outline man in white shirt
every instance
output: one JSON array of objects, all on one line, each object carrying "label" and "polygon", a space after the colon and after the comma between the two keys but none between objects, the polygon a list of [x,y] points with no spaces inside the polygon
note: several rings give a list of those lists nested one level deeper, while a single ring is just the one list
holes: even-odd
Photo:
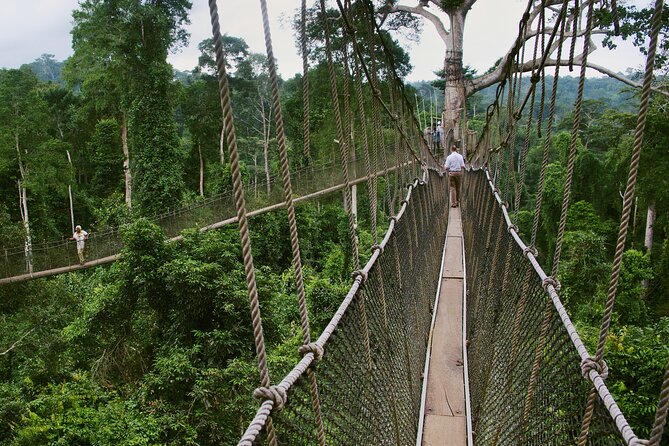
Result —
[{"label": "man in white shirt", "polygon": [[80,265],[85,263],[84,251],[85,249],[85,242],[88,238],[88,233],[83,230],[81,226],[77,225],[73,234],[73,237],[69,240],[75,240],[77,244],[77,251]]},{"label": "man in white shirt", "polygon": [[448,171],[451,202],[451,207],[457,207],[459,204],[461,180],[465,165],[464,158],[457,152],[457,148],[454,144],[451,148],[451,153],[445,160],[444,166]]}]

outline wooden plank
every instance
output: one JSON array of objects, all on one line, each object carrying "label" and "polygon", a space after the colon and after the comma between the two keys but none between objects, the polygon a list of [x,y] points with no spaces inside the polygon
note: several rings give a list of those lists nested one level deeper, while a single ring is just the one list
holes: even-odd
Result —
[{"label": "wooden plank", "polygon": [[466,446],[467,442],[462,337],[463,322],[462,317],[464,280],[463,275],[462,228],[459,208],[453,208],[450,213],[447,243],[438,305],[431,339],[430,364],[427,380],[427,390],[422,444],[426,446]]},{"label": "wooden plank", "polygon": [[463,417],[452,417],[427,414],[423,439],[423,446],[465,446],[467,441],[466,428],[466,419]]},{"label": "wooden plank", "polygon": [[426,404],[425,409],[426,414],[465,416],[464,382],[462,348],[462,297],[463,281],[459,279],[443,279],[437,316],[433,335]]},{"label": "wooden plank", "polygon": [[462,228],[460,208],[451,208],[449,215],[449,224],[447,230],[447,236],[462,236]]},{"label": "wooden plank", "polygon": [[464,275],[462,263],[462,238],[458,236],[448,236],[448,242],[445,258],[443,277],[456,278],[462,279]]}]

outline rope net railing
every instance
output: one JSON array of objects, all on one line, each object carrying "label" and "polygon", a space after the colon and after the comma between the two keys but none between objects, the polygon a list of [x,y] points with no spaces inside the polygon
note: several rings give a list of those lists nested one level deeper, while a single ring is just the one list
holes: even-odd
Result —
[{"label": "rope net railing", "polygon": [[[463,211],[463,230],[467,255],[467,281],[468,287],[467,328],[469,372],[474,437],[476,445],[559,445],[574,444],[580,432],[582,417],[591,384],[582,375],[580,366],[585,349],[570,321],[565,321],[566,313],[553,286],[545,281],[546,292],[537,262],[528,259],[526,247],[512,228],[511,220],[499,194],[495,193],[487,172],[479,171],[465,175],[466,196]],[[607,407],[599,399],[593,418],[589,443],[593,445],[615,445],[626,444]],[[532,272],[528,287],[524,288],[525,277],[528,271]],[[604,385],[599,391],[610,396]],[[616,421],[625,421],[620,415]]]},{"label": "rope net railing", "polygon": [[[51,241],[33,241],[28,255],[24,246],[0,249],[0,279],[26,275],[72,266],[79,264],[75,241],[63,239]],[[229,223],[235,214],[232,190],[207,198],[197,203],[168,211],[150,219],[164,230],[166,235],[171,238],[177,237],[184,229],[197,228],[218,227],[217,223]],[[295,198],[307,196],[342,185],[344,180],[339,158],[300,169],[292,173]],[[107,230],[89,232],[89,238],[86,242],[86,263],[94,265],[100,260],[107,260],[118,254],[123,248],[122,232],[119,227]],[[269,195],[267,192],[266,179],[260,179],[257,185],[249,183],[247,187],[256,191],[249,196],[248,204],[250,212],[266,209],[273,210],[275,206],[283,201],[280,180],[276,174],[270,178]],[[348,165],[354,182],[362,182],[366,181],[365,159],[361,154],[349,161]],[[389,151],[386,156],[390,165],[389,170],[396,171],[405,160],[397,161],[395,151]]]},{"label": "rope net railing", "polygon": [[[601,323],[593,355],[588,351],[561,301],[558,277],[569,212],[581,128],[588,57],[592,49],[592,31],[598,16],[609,7],[607,2],[558,0],[551,1],[553,16],[548,20],[544,13],[548,0],[530,0],[520,22],[517,40],[503,65],[505,77],[498,86],[494,103],[488,108],[485,125],[470,153],[470,162],[480,170],[466,177],[467,194],[463,222],[466,243],[469,292],[467,334],[469,343],[470,385],[472,390],[474,433],[476,444],[488,445],[539,444],[617,444],[658,446],[669,441],[664,433],[669,403],[669,362],[659,393],[653,426],[644,426],[651,436],[646,440],[640,439],[627,421],[606,383],[609,371],[605,356],[626,243],[650,96],[656,50],[663,8],[663,0],[655,0],[650,26],[645,74],[640,92],[639,109],[632,147],[618,235]],[[537,252],[538,231],[544,217],[542,210],[556,104],[560,66],[581,66],[567,154],[561,204],[552,252]],[[525,182],[530,142],[540,143],[543,153],[536,190],[531,194]],[[532,220],[528,245],[520,237],[519,214],[530,209]],[[546,66],[554,66],[553,83],[549,98],[545,82]],[[528,86],[522,91],[523,71],[531,72]],[[552,270],[545,273],[538,259],[545,261]],[[534,54],[530,66],[524,59],[526,54]],[[582,44],[582,53],[576,54],[579,39]]]},{"label": "rope net railing", "polygon": [[[379,444],[413,444],[416,438],[421,397],[422,376],[433,303],[438,282],[440,257],[431,254],[440,250],[446,230],[448,209],[445,179],[431,171],[426,182],[418,181],[410,185],[405,201],[396,217],[391,220],[388,232],[365,267],[356,275],[352,286],[331,322],[315,342],[316,350],[324,353],[319,361],[311,352],[276,386],[284,390],[287,397],[281,410],[272,415],[279,444],[302,445],[318,444],[314,414],[309,394],[309,385],[305,371],[311,366],[318,380],[321,410],[327,445]],[[265,419],[268,409],[278,403],[269,399],[262,404],[258,414],[240,444],[264,444],[267,440]],[[360,305],[363,300],[367,310],[367,322],[363,323]],[[414,227],[414,221],[425,222]]]},{"label": "rope net railing", "polygon": [[[238,444],[300,445],[413,444],[417,435],[423,365],[426,353],[432,305],[438,283],[439,251],[447,226],[447,187],[436,160],[429,154],[383,38],[375,27],[372,2],[336,1],[340,19],[331,21],[325,0],[317,1],[317,17],[322,27],[335,134],[333,149],[338,149],[341,164],[337,179],[341,181],[353,269],[353,285],[324,329],[313,342],[303,283],[298,226],[294,214],[295,185],[286,158],[286,143],[266,0],[260,0],[281,169],[284,204],[287,213],[302,337],[301,359],[283,379],[272,379],[263,330],[248,219],[252,213],[246,189],[241,179],[233,109],[227,77],[216,0],[209,1],[221,103],[233,180],[234,202],[242,249],[260,383],[254,394],[260,401],[258,410]],[[363,267],[358,235],[360,229],[355,212],[353,186],[362,179],[369,210],[369,229],[373,242],[368,262]],[[302,1],[301,48],[306,51],[305,5]],[[346,162],[353,153],[363,153],[360,167]],[[304,110],[305,142],[308,138],[309,112]],[[304,86],[304,105],[309,106],[309,87]],[[390,219],[387,228],[377,220],[384,217]]]}]

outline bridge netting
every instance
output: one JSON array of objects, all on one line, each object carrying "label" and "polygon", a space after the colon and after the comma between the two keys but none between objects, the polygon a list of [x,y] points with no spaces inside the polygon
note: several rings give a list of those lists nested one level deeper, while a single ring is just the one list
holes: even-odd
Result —
[{"label": "bridge netting", "polygon": [[[79,261],[76,248],[76,242],[64,238],[59,240],[41,241],[33,241],[29,250],[25,245],[0,249],[0,279],[22,276],[79,265]],[[215,196],[206,198],[191,205],[176,208],[149,219],[162,228],[168,238],[178,237],[184,229],[217,227],[234,222],[235,212],[233,192],[230,190]],[[324,191],[336,192],[343,188],[343,177],[340,160],[336,158],[296,170],[292,174],[295,197],[307,199]],[[86,244],[86,261],[93,264],[100,260],[112,260],[124,247],[123,242],[122,227],[97,231],[89,231],[89,238]],[[256,184],[247,181],[247,189],[254,191],[249,195],[248,204],[249,212],[262,212],[275,209],[283,204],[282,190],[278,176],[273,174],[270,178],[268,189],[265,177]],[[364,183],[366,179],[365,160],[359,155],[347,161],[351,175],[351,181],[357,184]],[[410,168],[411,161],[396,158],[395,150],[388,150],[386,157],[393,182],[395,173],[402,167]],[[386,192],[393,193],[392,189],[387,187]]]},{"label": "bridge netting", "polygon": [[[209,0],[222,108],[233,179],[232,205],[241,240],[258,364],[259,386],[254,393],[261,403],[238,444],[242,445],[411,445],[418,437],[423,369],[449,208],[447,178],[426,145],[375,19],[376,13],[370,1],[335,1],[340,14],[339,29],[331,30],[324,0],[319,1],[341,166],[333,169],[342,185],[354,266],[352,285],[327,327],[312,342],[293,199],[300,183],[294,183],[288,166],[275,62],[265,0],[261,0],[281,170],[282,205],[287,211],[302,335],[301,358],[284,378],[272,379],[268,366],[248,223],[255,197],[246,193],[240,171],[234,120],[215,0]],[[608,8],[608,2],[586,1],[576,9],[569,0],[529,0],[514,48],[504,64],[505,77],[488,112],[486,126],[479,136],[465,129],[462,136],[473,170],[464,176],[462,211],[466,255],[468,352],[474,444],[481,445],[661,445],[669,403],[669,371],[665,377],[650,440],[638,439],[606,386],[607,369],[603,350],[610,325],[610,312],[615,302],[616,265],[596,353],[589,354],[560,299],[557,272],[560,256],[560,236],[550,274],[539,264],[535,245],[542,194],[537,196],[529,245],[520,238],[517,222],[523,191],[528,146],[536,109],[539,132],[546,130],[540,192],[543,188],[546,159],[554,117],[556,82],[550,100],[550,113],[542,128],[545,86],[538,90],[550,57],[557,50],[554,79],[558,79],[562,46],[553,42],[566,42],[566,24],[585,23],[584,48],[580,61],[571,54],[568,62],[586,66],[594,8]],[[371,232],[374,242],[368,263],[361,265],[350,189],[357,175],[351,172],[350,153],[356,145],[363,153],[361,168],[369,199]],[[657,0],[633,156],[617,251],[623,249],[642,135],[663,0]],[[534,22],[547,40],[534,39],[534,65],[527,97],[521,97],[522,71],[529,27]],[[407,190],[398,208],[379,189],[379,181],[387,181],[393,164],[397,166],[393,183]],[[569,156],[569,170],[573,166],[586,68],[582,68]],[[390,223],[384,235],[377,228],[378,207],[384,206]],[[567,179],[560,225],[563,236],[571,183]],[[302,49],[306,52],[306,1],[302,1]],[[529,104],[524,138],[516,138],[524,108]],[[340,59],[333,59],[332,36],[338,37]],[[393,132],[392,149],[385,147],[387,132]],[[544,15],[549,2],[555,14],[550,20]],[[305,114],[305,138],[308,142],[308,109]],[[394,152],[394,164],[385,156]]]},{"label": "bridge netting", "polygon": [[[649,440],[641,440],[630,427],[605,382],[608,372],[603,352],[616,291],[612,285],[596,353],[590,355],[560,299],[557,275],[572,178],[568,175],[552,271],[547,274],[539,263],[536,245],[548,151],[554,119],[560,65],[581,65],[568,171],[573,169],[594,12],[609,7],[607,2],[587,1],[575,8],[569,0],[530,1],[521,20],[517,40],[502,66],[504,78],[497,88],[496,101],[488,109],[485,128],[479,135],[465,128],[460,136],[474,170],[465,175],[462,209],[467,275],[467,337],[474,445],[660,445],[669,403],[669,371],[661,389],[656,417]],[[426,354],[428,321],[438,279],[437,266],[448,208],[444,190],[448,187],[438,163],[428,155],[414,119],[399,119],[396,110],[412,111],[399,86],[390,90],[387,96],[395,108],[388,111],[371,66],[376,58],[365,51],[360,41],[369,48],[368,30],[374,27],[375,39],[383,47],[370,2],[337,1],[345,39],[357,60],[343,62],[344,79],[362,68],[370,88],[375,92],[372,109],[384,107],[394,119],[405,146],[423,166],[423,181],[412,182],[399,214],[391,216],[391,225],[366,266],[355,271],[352,287],[329,325],[314,343],[305,335],[301,361],[281,380],[271,382],[262,358],[265,346],[257,345],[262,384],[255,393],[262,403],[238,445],[271,444],[351,445],[355,444],[410,445],[418,439],[420,369]],[[544,158],[529,244],[519,238],[518,213],[524,200],[524,184],[530,138],[536,126],[539,135],[544,134]],[[658,0],[655,7],[634,152],[640,151],[662,3]],[[323,22],[334,99],[339,97],[331,53],[327,20]],[[528,93],[521,95],[526,54],[533,54]],[[546,67],[556,66],[550,101],[545,82]],[[624,248],[628,210],[623,212],[618,250]],[[631,169],[625,205],[633,195],[635,172]],[[385,82],[401,84],[390,70]],[[583,41],[583,53],[575,55],[577,39]],[[217,29],[215,4],[212,0],[212,23]],[[265,22],[268,55],[272,42]],[[352,230],[354,257],[358,258],[354,234]],[[325,16],[325,1],[320,0],[321,12]],[[570,56],[561,59],[564,45]],[[612,283],[617,280],[614,261]],[[225,89],[225,78],[221,77],[222,93]],[[351,112],[344,99],[344,112]]]}]

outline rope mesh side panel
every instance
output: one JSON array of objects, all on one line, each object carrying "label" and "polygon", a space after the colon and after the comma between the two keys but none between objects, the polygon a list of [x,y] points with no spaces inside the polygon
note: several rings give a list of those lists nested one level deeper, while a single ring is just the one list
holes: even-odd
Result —
[{"label": "rope mesh side panel", "polygon": [[[318,379],[325,434],[329,445],[415,445],[420,407],[422,383],[421,379],[441,258],[427,253],[439,252],[446,230],[448,209],[446,187],[447,178],[430,171],[429,181],[414,188],[405,210],[363,285],[358,291],[324,347],[325,353],[322,360],[312,367]],[[302,374],[288,392],[287,403],[283,409],[272,414],[279,444],[294,445],[314,445],[317,441],[307,376]],[[367,365],[364,327],[355,300],[363,296],[366,302],[372,368]],[[417,220],[434,222],[419,233],[419,245],[412,248],[415,258],[411,266],[406,254],[415,242],[414,229],[411,216],[415,213]],[[264,431],[253,444],[266,444]],[[429,197],[434,197],[433,206],[425,206]],[[383,298],[386,306],[386,314],[381,311]],[[382,296],[379,278],[383,280],[384,291]]]},{"label": "rope mesh side panel", "polygon": [[[590,383],[581,377],[580,358],[558,313],[550,304],[547,337],[540,354],[541,364],[535,383],[527,420],[524,416],[531,373],[547,305],[547,296],[537,275],[532,277],[527,292],[527,303],[519,315],[521,332],[515,349],[516,355],[512,364],[512,352],[514,321],[523,289],[523,280],[530,263],[508,232],[500,209],[482,172],[472,172],[465,177],[465,186],[469,191],[486,192],[466,195],[464,207],[471,216],[493,212],[489,222],[473,218],[466,219],[464,235],[467,258],[468,305],[467,326],[469,373],[475,445],[566,445],[575,443],[580,432],[582,411],[586,403]],[[589,445],[620,445],[625,444],[609,414],[598,399],[593,419]],[[493,231],[492,242],[486,247],[489,231]]]}]

